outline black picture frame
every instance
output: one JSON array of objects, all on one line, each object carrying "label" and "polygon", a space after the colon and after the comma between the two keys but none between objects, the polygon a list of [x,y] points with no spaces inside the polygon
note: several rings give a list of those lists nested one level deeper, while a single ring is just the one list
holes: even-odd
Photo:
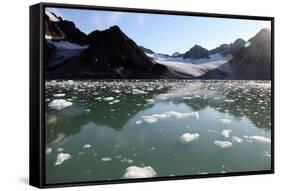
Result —
[{"label": "black picture frame", "polygon": [[[159,181],[200,178],[222,177],[233,176],[254,175],[263,174],[270,174],[274,173],[274,17],[242,15],[221,14],[177,11],[146,9],[112,7],[81,5],[51,3],[41,3],[30,6],[30,87],[30,118],[29,151],[29,180],[30,185],[40,188],[47,188],[73,186],[96,185],[105,184],[128,183],[138,182]],[[78,182],[46,184],[45,179],[45,122],[45,106],[44,102],[45,98],[44,80],[45,81],[43,66],[44,58],[44,7],[67,8],[114,11],[145,13],[150,13],[170,15],[179,15],[204,17],[227,18],[257,20],[265,20],[271,22],[271,92],[271,122],[272,126],[271,133],[271,169],[263,171],[233,172],[222,174],[203,174],[168,177],[160,177],[140,179],[130,179],[108,180],[100,181]]]}]

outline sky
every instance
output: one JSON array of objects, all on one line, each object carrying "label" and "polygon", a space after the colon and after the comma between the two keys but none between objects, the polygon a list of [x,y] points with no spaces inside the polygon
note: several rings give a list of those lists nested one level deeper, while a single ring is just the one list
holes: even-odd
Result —
[{"label": "sky", "polygon": [[95,30],[104,30],[114,25],[118,25],[124,33],[138,44],[150,49],[158,53],[172,54],[172,53],[177,52],[184,53],[196,44],[208,49],[212,49],[224,43],[230,43],[234,41],[238,38],[242,38],[247,41],[263,28],[270,28],[270,21],[219,18],[187,16],[165,15],[141,13],[134,13],[106,11],[87,10],[81,9],[59,8],[46,8],[46,10],[52,12],[66,20],[73,21],[81,31],[87,34]]}]

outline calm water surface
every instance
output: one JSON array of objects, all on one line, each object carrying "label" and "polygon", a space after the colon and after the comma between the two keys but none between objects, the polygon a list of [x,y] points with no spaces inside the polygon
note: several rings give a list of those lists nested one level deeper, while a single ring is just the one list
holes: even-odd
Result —
[{"label": "calm water surface", "polygon": [[[46,179],[47,183],[55,183],[89,181],[142,177],[204,174],[266,170],[271,169],[271,83],[266,81],[155,81],[46,81],[46,88]],[[136,165],[137,169],[131,167]]]}]

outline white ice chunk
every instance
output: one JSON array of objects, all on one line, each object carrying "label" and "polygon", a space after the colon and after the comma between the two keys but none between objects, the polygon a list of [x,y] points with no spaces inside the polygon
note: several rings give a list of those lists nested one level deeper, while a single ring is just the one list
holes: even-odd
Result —
[{"label": "white ice chunk", "polygon": [[52,148],[46,148],[45,152],[46,154],[50,154],[52,152]]},{"label": "white ice chunk", "polygon": [[197,133],[192,134],[188,133],[183,134],[180,138],[180,142],[183,144],[189,143],[190,142],[199,138],[199,134]]},{"label": "white ice chunk", "polygon": [[131,166],[127,168],[125,174],[124,173],[123,178],[144,178],[155,177],[157,174],[154,169],[150,166],[143,167]]},{"label": "white ice chunk", "polygon": [[228,141],[214,141],[214,144],[222,148],[228,148],[232,146],[232,143]]},{"label": "white ice chunk", "polygon": [[225,129],[227,130],[223,130],[221,133],[224,137],[228,138],[230,133],[233,131],[229,129]]},{"label": "white ice chunk", "polygon": [[114,97],[107,97],[103,99],[106,101],[110,101],[114,100]]},{"label": "white ice chunk", "polygon": [[231,120],[227,119],[220,119],[219,121],[224,124],[228,124],[231,123]]},{"label": "white ice chunk", "polygon": [[137,120],[136,123],[136,125],[138,125],[142,123],[142,121],[141,120]]},{"label": "white ice chunk", "polygon": [[150,104],[153,104],[155,102],[154,99],[146,99],[146,102]]},{"label": "white ice chunk", "polygon": [[57,148],[58,153],[59,152],[61,152],[65,149],[63,148],[59,148],[61,147]]},{"label": "white ice chunk", "polygon": [[100,159],[104,162],[107,162],[112,160],[112,158],[108,157],[104,157]]},{"label": "white ice chunk", "polygon": [[142,117],[145,122],[150,124],[153,123],[157,122],[158,119],[152,116],[142,116]]},{"label": "white ice chunk", "polygon": [[63,99],[56,99],[52,101],[48,104],[49,107],[53,109],[60,110],[64,108],[68,107],[72,105],[72,103],[67,101]]},{"label": "white ice chunk", "polygon": [[132,94],[146,94],[148,93],[142,90],[136,89],[132,89]]},{"label": "white ice chunk", "polygon": [[243,141],[243,139],[239,137],[233,136],[232,139],[232,141],[239,143],[242,143]]},{"label": "white ice chunk", "polygon": [[91,148],[91,145],[90,144],[86,144],[82,147],[85,148]]},{"label": "white ice chunk", "polygon": [[65,161],[71,158],[71,155],[67,153],[59,153],[57,156],[57,158],[55,164],[56,165],[60,165]]},{"label": "white ice chunk", "polygon": [[271,143],[271,139],[266,137],[255,135],[253,136],[248,136],[248,139],[255,141],[267,143]]},{"label": "white ice chunk", "polygon": [[53,95],[55,97],[63,97],[67,94],[63,93],[58,93]]}]

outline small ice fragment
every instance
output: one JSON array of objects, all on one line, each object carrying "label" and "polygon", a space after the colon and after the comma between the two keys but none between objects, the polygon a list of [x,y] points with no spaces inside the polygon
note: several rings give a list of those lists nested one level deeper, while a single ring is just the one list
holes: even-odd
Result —
[{"label": "small ice fragment", "polygon": [[90,144],[86,144],[82,147],[85,148],[91,148],[91,145]]},{"label": "small ice fragment", "polygon": [[100,159],[104,162],[107,162],[112,160],[112,158],[108,157],[104,157]]},{"label": "small ice fragment", "polygon": [[107,97],[103,99],[106,101],[110,101],[114,100],[114,97]]},{"label": "small ice fragment", "polygon": [[50,154],[52,152],[52,148],[46,148],[45,152],[46,154]]},{"label": "small ice fragment", "polygon": [[154,99],[146,99],[146,102],[150,104],[153,104],[155,102]]},{"label": "small ice fragment", "polygon": [[67,107],[68,107],[72,105],[72,103],[67,101],[63,99],[56,99],[52,101],[47,105],[52,109],[60,110]]},{"label": "small ice fragment", "polygon": [[228,141],[214,141],[214,144],[222,148],[227,148],[232,146],[232,143]]},{"label": "small ice fragment", "polygon": [[150,147],[152,148],[149,148],[147,149],[153,151],[157,149],[154,147]]},{"label": "small ice fragment", "polygon": [[55,97],[63,97],[67,94],[63,93],[58,93],[53,95]]},{"label": "small ice fragment", "polygon": [[267,143],[271,143],[271,139],[266,137],[254,135],[255,136],[248,136],[248,139],[255,141]]},{"label": "small ice fragment", "polygon": [[192,134],[188,133],[183,134],[180,138],[180,142],[183,144],[189,143],[190,142],[194,140],[199,138],[199,134],[197,133]]},{"label": "small ice fragment", "polygon": [[58,148],[57,149],[58,152],[61,152],[65,149],[60,147]]},{"label": "small ice fragment", "polygon": [[243,141],[243,139],[239,137],[233,136],[232,139],[232,141],[239,143],[242,143]]},{"label": "small ice fragment", "polygon": [[136,125],[138,125],[142,123],[142,121],[141,120],[137,120],[136,123]]},{"label": "small ice fragment", "polygon": [[219,121],[224,124],[228,124],[231,123],[231,120],[227,119],[220,119]]},{"label": "small ice fragment", "polygon": [[143,167],[131,166],[127,168],[125,174],[124,173],[123,178],[127,178],[125,179],[132,178],[144,178],[155,177],[157,174],[154,169],[150,166]]},{"label": "small ice fragment", "polygon": [[132,94],[146,94],[148,93],[142,90],[137,89],[133,89],[132,92]]},{"label": "small ice fragment", "polygon": [[229,129],[225,129],[227,130],[223,130],[221,133],[221,135],[222,135],[226,138],[228,138],[230,133],[233,131]]},{"label": "small ice fragment", "polygon": [[224,102],[227,102],[232,103],[236,101],[231,99],[228,99],[224,100]]},{"label": "small ice fragment", "polygon": [[65,161],[71,158],[71,155],[67,153],[59,153],[57,156],[57,158],[55,164],[56,165],[60,165]]},{"label": "small ice fragment", "polygon": [[142,117],[145,122],[150,124],[153,123],[157,122],[157,118],[150,116],[142,116]]},{"label": "small ice fragment", "polygon": [[101,100],[102,98],[101,97],[97,97],[97,98],[94,99],[96,100]]}]

